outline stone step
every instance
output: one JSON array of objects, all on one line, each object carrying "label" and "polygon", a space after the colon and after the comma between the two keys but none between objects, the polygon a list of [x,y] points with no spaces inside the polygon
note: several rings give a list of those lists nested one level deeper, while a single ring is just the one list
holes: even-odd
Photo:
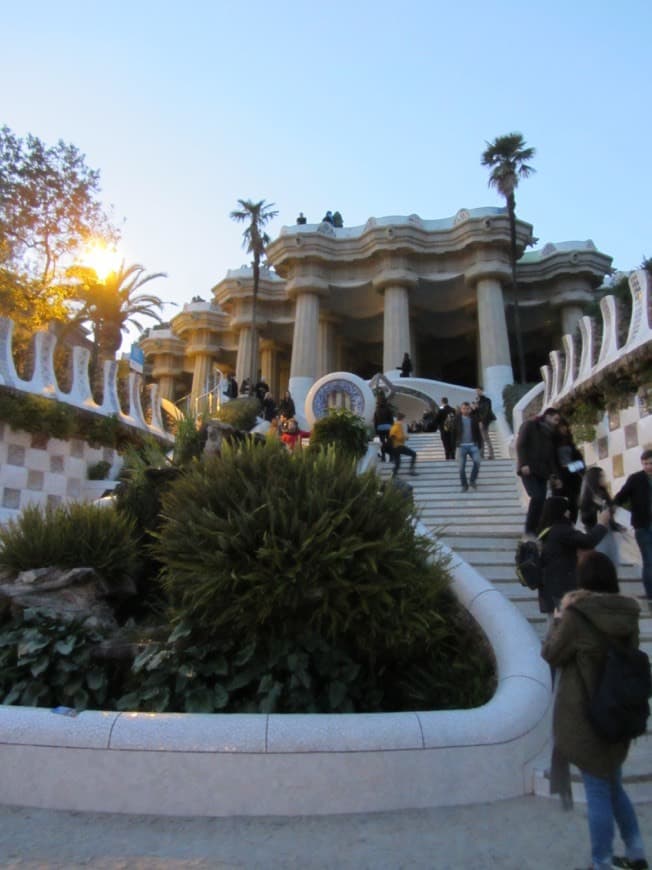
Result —
[{"label": "stone step", "polygon": [[[539,638],[544,638],[548,627],[547,616],[540,613],[537,594],[521,585],[516,578],[514,568],[514,555],[517,543],[523,532],[524,514],[518,480],[514,472],[514,463],[511,459],[485,460],[481,465],[477,491],[460,492],[457,463],[441,459],[433,457],[433,445],[425,440],[432,435],[424,435],[421,442],[409,441],[418,454],[417,463],[418,477],[407,477],[408,467],[402,462],[400,476],[411,484],[415,501],[420,510],[420,517],[427,527],[441,535],[443,542],[487,579],[527,618]],[[637,800],[645,799],[652,800],[652,741],[649,735],[636,742],[630,753],[624,776],[630,794]],[[640,597],[643,591],[640,579],[640,564],[632,562],[637,558],[636,545],[621,547],[622,564],[618,566],[621,592]],[[652,616],[643,600],[640,627],[641,648],[652,656]],[[542,755],[535,765],[535,793],[550,795],[546,771],[549,757]],[[388,463],[378,466],[381,477],[388,479],[393,467]],[[579,780],[575,787],[581,792]]]}]

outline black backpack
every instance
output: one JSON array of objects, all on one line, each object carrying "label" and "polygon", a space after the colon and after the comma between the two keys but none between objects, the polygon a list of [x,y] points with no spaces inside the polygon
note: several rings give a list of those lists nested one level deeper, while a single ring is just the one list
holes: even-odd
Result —
[{"label": "black backpack", "polygon": [[[646,653],[639,649],[625,647],[609,642],[608,651],[603,670],[593,693],[589,698],[588,714],[590,722],[599,736],[609,743],[617,743],[639,737],[645,733],[650,712],[649,699],[652,694],[652,676],[649,659]],[[592,622],[588,617],[577,608],[570,606],[574,610],[603,637],[607,637]]]},{"label": "black backpack", "polygon": [[518,580],[524,586],[532,590],[539,590],[543,584],[542,542],[549,529],[549,527],[541,532],[536,540],[519,541],[515,555],[515,569]]}]

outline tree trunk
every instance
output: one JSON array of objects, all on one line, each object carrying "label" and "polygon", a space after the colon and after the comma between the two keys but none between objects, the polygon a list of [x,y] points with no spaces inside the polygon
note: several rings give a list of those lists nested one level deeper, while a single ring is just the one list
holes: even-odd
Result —
[{"label": "tree trunk", "polygon": [[513,310],[514,314],[514,326],[517,348],[519,375],[519,379],[522,384],[526,383],[526,374],[524,352],[518,298],[518,290],[516,276],[516,232],[515,199],[513,192],[507,196],[507,201],[510,229],[510,259],[512,282]]}]

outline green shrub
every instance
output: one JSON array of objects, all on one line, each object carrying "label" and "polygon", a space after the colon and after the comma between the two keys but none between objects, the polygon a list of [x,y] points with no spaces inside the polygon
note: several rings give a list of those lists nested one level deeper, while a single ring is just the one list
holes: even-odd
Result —
[{"label": "green shrub", "polygon": [[186,415],[177,422],[174,449],[174,461],[176,465],[181,466],[187,465],[194,459],[198,459],[201,454],[201,441],[200,432],[193,416]]},{"label": "green shrub", "polygon": [[140,430],[122,423],[115,415],[105,416],[44,397],[22,393],[0,385],[0,420],[14,429],[66,440],[78,438],[87,442],[92,446],[106,446],[121,450],[130,445],[142,445],[143,434]]},{"label": "green shrub", "polygon": [[357,459],[361,458],[366,452],[370,436],[367,425],[361,417],[346,409],[330,409],[326,416],[316,421],[311,434],[310,445],[321,447],[331,445],[337,450],[347,454]]},{"label": "green shrub", "polygon": [[120,481],[115,490],[116,508],[133,524],[138,558],[133,577],[138,589],[138,600],[131,601],[129,610],[121,615],[139,617],[146,614],[151,607],[158,607],[162,592],[157,579],[161,565],[151,553],[152,534],[159,528],[161,521],[160,511],[162,494],[174,478],[181,473],[181,469],[171,464],[166,455],[155,441],[147,440],[139,450],[131,449],[127,451],[120,475]]},{"label": "green shrub", "polygon": [[90,480],[105,480],[111,468],[111,463],[105,460],[101,460],[88,466],[87,471],[87,478]]},{"label": "green shrub", "polygon": [[176,616],[201,629],[207,637],[218,637],[244,646],[264,636],[293,639],[308,630],[349,652],[357,660],[372,659],[386,649],[397,649],[429,636],[439,619],[436,605],[449,580],[445,565],[428,563],[433,545],[417,535],[413,527],[414,509],[394,487],[380,488],[375,474],[356,476],[354,463],[331,450],[290,455],[275,443],[258,447],[224,448],[222,458],[204,463],[175,481],[163,498],[163,522],[154,551],[164,566],[162,579]]},{"label": "green shrub", "polygon": [[502,395],[503,401],[505,418],[513,429],[513,414],[514,408],[521,398],[527,394],[536,384],[532,383],[526,383],[522,384],[509,384],[504,387]]},{"label": "green shrub", "polygon": [[258,641],[240,649],[232,642],[222,644],[214,638],[200,641],[187,624],[181,623],[165,643],[152,643],[135,659],[127,692],[117,701],[118,709],[157,712],[247,712],[251,713],[290,712],[308,713],[369,711],[381,709],[382,692],[369,668],[363,675],[362,668],[345,653],[313,634],[305,632],[295,639]]},{"label": "green shrub", "polygon": [[97,632],[86,629],[77,623],[63,624],[36,611],[28,609],[0,627],[0,701],[4,704],[50,707],[61,705],[81,710],[88,708],[103,709],[110,699],[110,675],[106,665],[94,660],[93,651],[104,638]]},{"label": "green shrub", "polygon": [[257,416],[259,415],[261,407],[257,397],[246,397],[237,398],[223,404],[215,416],[218,420],[232,425],[236,430],[249,431],[256,425]]},{"label": "green shrub", "polygon": [[59,507],[45,509],[35,506],[29,506],[23,510],[19,517],[0,529],[0,567],[15,573],[30,569],[51,566],[62,568],[90,566],[109,584],[132,574],[136,559],[133,522],[113,508],[86,503],[70,503]]}]

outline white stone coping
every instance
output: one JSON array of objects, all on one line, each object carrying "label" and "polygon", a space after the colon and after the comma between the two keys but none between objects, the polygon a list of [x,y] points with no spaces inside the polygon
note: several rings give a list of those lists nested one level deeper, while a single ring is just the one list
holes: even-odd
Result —
[{"label": "white stone coping", "polygon": [[88,710],[72,717],[39,708],[0,706],[0,802],[64,809],[165,814],[232,815],[358,812],[464,803],[496,799],[531,792],[528,764],[546,744],[550,685],[549,669],[539,656],[539,640],[520,613],[470,566],[453,555],[454,591],[485,631],[497,659],[498,689],[490,702],[476,709],[377,714],[335,715],[239,714],[223,715],[126,713]]}]

